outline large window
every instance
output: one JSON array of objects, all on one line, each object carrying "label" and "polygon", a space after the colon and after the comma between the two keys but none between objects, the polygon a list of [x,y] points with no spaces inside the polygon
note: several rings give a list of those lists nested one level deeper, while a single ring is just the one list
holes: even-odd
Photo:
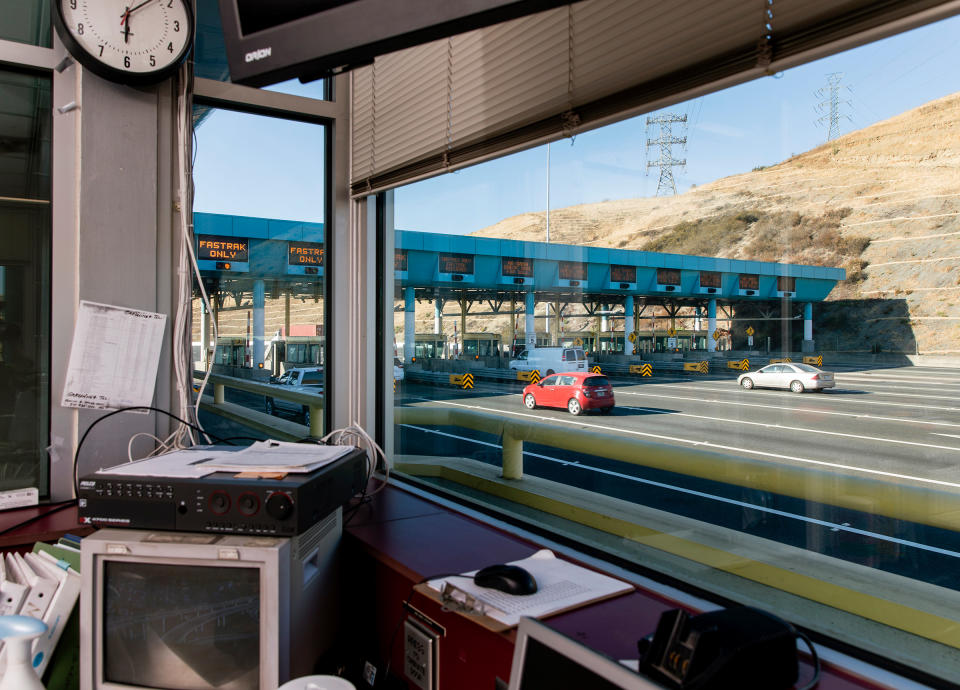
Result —
[{"label": "large window", "polygon": [[[960,388],[960,310],[958,289],[960,76],[953,68],[960,20],[952,19],[546,146],[394,190],[394,300],[383,313],[404,373],[393,397],[395,470],[410,480],[730,599],[771,609],[795,623],[899,663],[959,678],[960,581],[956,575],[960,546],[960,479],[956,395]],[[457,269],[442,267],[456,254]]]},{"label": "large window", "polygon": [[[198,284],[194,304],[194,368],[225,376],[275,385],[276,392],[228,390],[227,400],[256,412],[311,425],[311,412],[322,408],[326,354],[325,244],[324,223],[326,211],[325,126],[200,106],[195,109],[196,128],[194,225],[201,276],[210,301],[209,311],[202,301]],[[316,405],[285,398],[291,392],[316,398]],[[298,369],[311,376],[291,378],[283,375]],[[243,433],[235,429],[221,437]]]},{"label": "large window", "polygon": [[49,490],[46,452],[49,423],[49,316],[50,312],[51,184],[51,84],[48,78],[0,70],[0,490],[37,487],[41,496],[46,496]]}]

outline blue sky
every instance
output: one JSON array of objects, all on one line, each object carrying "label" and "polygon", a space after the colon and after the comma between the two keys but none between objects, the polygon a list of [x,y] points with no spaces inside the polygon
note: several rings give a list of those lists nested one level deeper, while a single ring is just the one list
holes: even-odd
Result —
[{"label": "blue sky", "polygon": [[[938,23],[666,109],[688,117],[686,150],[674,146],[674,158],[687,158],[687,167],[674,169],[678,192],[762,165],[771,165],[826,142],[827,126],[817,124],[817,90],[826,87],[828,74],[841,73],[840,134],[870,125],[940,97],[960,91],[960,74],[956,36],[960,36],[960,16]],[[322,135],[318,126],[217,111],[197,131],[195,210],[203,211],[322,222]],[[473,232],[520,213],[547,209],[547,159],[546,146],[533,149],[396,190],[396,228],[460,234]],[[607,200],[655,196],[658,182],[658,169],[646,170],[646,139],[657,137],[657,129],[647,130],[645,115],[550,145],[550,208]],[[291,83],[276,89],[308,95],[316,92],[317,85]],[[655,159],[658,152],[651,147],[649,157]],[[674,125],[675,137],[684,133]]]}]

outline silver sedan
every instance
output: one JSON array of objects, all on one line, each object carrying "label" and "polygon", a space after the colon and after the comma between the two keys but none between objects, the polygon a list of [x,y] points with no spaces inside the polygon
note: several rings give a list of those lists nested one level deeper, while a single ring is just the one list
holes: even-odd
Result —
[{"label": "silver sedan", "polygon": [[827,388],[835,387],[835,380],[833,374],[804,363],[777,363],[771,364],[756,371],[743,374],[738,377],[738,384],[745,389],[751,389],[755,387],[788,389],[796,393],[801,393],[807,390],[819,392]]}]

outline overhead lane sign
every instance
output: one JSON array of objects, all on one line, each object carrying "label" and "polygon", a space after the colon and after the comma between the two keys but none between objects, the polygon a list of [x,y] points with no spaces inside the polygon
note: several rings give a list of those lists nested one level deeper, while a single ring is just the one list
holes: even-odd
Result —
[{"label": "overhead lane sign", "polygon": [[300,242],[290,241],[288,245],[288,274],[321,275],[323,270],[324,260],[324,247],[322,243]]},{"label": "overhead lane sign", "polygon": [[249,239],[225,236],[205,235],[197,235],[197,253],[198,269],[203,270],[237,271],[244,272],[249,271]]}]

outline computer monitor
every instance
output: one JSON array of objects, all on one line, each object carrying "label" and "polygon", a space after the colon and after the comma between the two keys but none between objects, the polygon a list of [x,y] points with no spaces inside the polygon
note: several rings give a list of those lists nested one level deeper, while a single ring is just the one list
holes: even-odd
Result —
[{"label": "computer monitor", "polygon": [[509,690],[628,690],[664,690],[661,686],[633,671],[617,661],[585,646],[531,618],[520,618],[510,677]]},{"label": "computer monitor", "polygon": [[293,678],[314,673],[316,661],[334,643],[338,621],[335,552],[342,532],[342,512],[339,508],[304,533],[291,538],[111,529],[102,529],[81,541],[81,690],[256,690],[274,688]]}]

